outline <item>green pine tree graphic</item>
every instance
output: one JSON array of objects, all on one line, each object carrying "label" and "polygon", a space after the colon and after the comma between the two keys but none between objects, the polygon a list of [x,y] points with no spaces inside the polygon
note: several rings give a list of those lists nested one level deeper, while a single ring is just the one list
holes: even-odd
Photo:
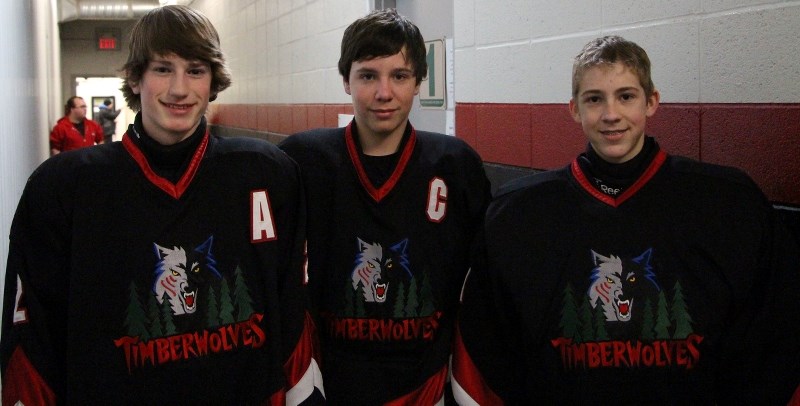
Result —
[{"label": "green pine tree graphic", "polygon": [[609,339],[608,333],[605,327],[606,321],[605,313],[602,306],[596,306],[594,309],[595,327],[596,325],[595,333],[595,340],[600,341],[605,341]]},{"label": "green pine tree graphic", "polygon": [[569,282],[563,292],[561,318],[558,326],[562,329],[562,336],[566,338],[571,338],[575,340],[579,337],[578,328],[579,324],[578,311],[575,301],[573,288]]},{"label": "green pine tree graphic", "polygon": [[238,317],[237,316],[237,321],[244,321],[249,319],[254,312],[252,305],[252,300],[241,270],[237,265],[234,276],[234,294]]},{"label": "green pine tree graphic", "polygon": [[656,322],[654,330],[656,339],[669,339],[670,337],[669,331],[670,323],[669,311],[667,307],[667,300],[663,290],[659,292],[656,313]]},{"label": "green pine tree graphic", "polygon": [[162,298],[161,310],[161,314],[162,320],[164,324],[164,335],[167,336],[174,335],[176,332],[176,327],[173,321],[173,311],[171,307],[169,299],[166,292]]},{"label": "green pine tree graphic", "polygon": [[422,303],[422,307],[419,314],[421,316],[429,316],[433,314],[435,310],[435,306],[434,299],[433,290],[432,286],[430,282],[430,278],[427,272],[423,272],[422,279],[422,284],[420,292],[420,296]]},{"label": "green pine tree graphic", "polygon": [[207,299],[206,322],[209,327],[215,327],[219,325],[219,311],[218,302],[213,285],[209,285],[208,290]]},{"label": "green pine tree graphic", "polygon": [[672,320],[675,326],[675,330],[673,336],[674,339],[684,339],[694,332],[692,325],[693,321],[688,311],[688,307],[683,296],[682,289],[679,281],[675,283],[672,306]]},{"label": "green pine tree graphic", "polygon": [[393,313],[394,317],[399,318],[403,318],[405,315],[404,311],[405,303],[405,284],[401,281],[398,285],[393,309]]},{"label": "green pine tree graphic", "polygon": [[595,333],[593,325],[594,316],[593,314],[591,305],[588,300],[582,300],[582,303],[580,307],[580,333],[582,342],[595,341]]},{"label": "green pine tree graphic", "polygon": [[129,286],[129,302],[124,323],[127,328],[127,335],[133,337],[139,337],[143,340],[149,339],[146,325],[147,323],[147,317],[140,301],[138,291],[134,282],[132,281]]},{"label": "green pine tree graphic", "polygon": [[418,287],[416,282],[416,278],[412,278],[408,290],[408,296],[406,304],[404,311],[407,317],[419,317],[418,308],[419,304],[418,299]]},{"label": "green pine tree graphic", "polygon": [[164,336],[163,325],[161,318],[161,312],[160,307],[154,294],[149,290],[147,290],[147,308],[149,323],[149,338],[156,338]]},{"label": "green pine tree graphic", "polygon": [[344,317],[353,317],[355,314],[355,309],[356,289],[353,289],[352,282],[349,278],[345,283],[344,292],[345,292],[344,299],[343,311],[342,313]]},{"label": "green pine tree graphic", "polygon": [[220,289],[220,299],[219,316],[220,324],[224,325],[227,324],[232,324],[236,321],[233,316],[234,308],[229,287],[227,281],[228,280],[223,276]]},{"label": "green pine tree graphic", "polygon": [[362,282],[359,280],[355,294],[356,292],[354,303],[354,307],[355,317],[362,318],[366,315],[364,303],[364,290],[365,288]]},{"label": "green pine tree graphic", "polygon": [[653,307],[650,298],[646,298],[643,310],[643,320],[641,336],[642,339],[650,341],[654,339],[655,336],[654,331],[655,324],[653,314]]}]

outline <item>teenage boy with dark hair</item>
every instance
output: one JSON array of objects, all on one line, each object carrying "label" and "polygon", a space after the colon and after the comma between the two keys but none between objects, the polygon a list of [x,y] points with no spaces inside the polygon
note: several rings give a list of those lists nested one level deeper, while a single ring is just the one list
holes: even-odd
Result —
[{"label": "teenage boy with dark hair", "polygon": [[12,225],[5,288],[1,348],[3,404],[49,405],[62,404],[297,404],[313,393],[320,380],[312,354],[312,321],[308,313],[303,271],[304,202],[299,170],[289,157],[267,141],[210,137],[204,116],[209,102],[231,83],[216,31],[205,16],[185,6],[165,6],[146,13],[132,29],[123,93],[130,107],[139,112],[122,141],[53,157],[31,174]]},{"label": "teenage boy with dark hair", "polygon": [[468,249],[490,198],[489,186],[479,155],[456,137],[415,130],[408,121],[409,112],[427,68],[424,41],[417,27],[394,10],[375,11],[351,24],[343,35],[339,68],[346,93],[352,96],[355,118],[346,128],[314,130],[288,137],[280,146],[300,164],[308,202],[308,271],[312,300],[320,317],[322,369],[328,403],[340,405],[431,405],[453,397],[445,394],[458,295],[469,266]]},{"label": "teenage boy with dark hair", "polygon": [[454,360],[453,385],[457,400],[464,404],[775,404],[786,404],[800,381],[800,278],[799,250],[775,218],[775,212],[757,186],[742,171],[669,155],[644,133],[646,118],[654,115],[660,99],[650,77],[650,62],[643,48],[616,35],[590,41],[576,58],[573,70],[573,91],[569,109],[589,140],[588,149],[565,168],[514,181],[499,192],[487,212],[481,258],[466,282]]}]

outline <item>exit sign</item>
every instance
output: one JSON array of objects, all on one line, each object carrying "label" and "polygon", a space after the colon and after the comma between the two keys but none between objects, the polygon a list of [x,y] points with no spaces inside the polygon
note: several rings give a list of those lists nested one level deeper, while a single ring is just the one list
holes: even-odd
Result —
[{"label": "exit sign", "polygon": [[101,50],[116,50],[117,48],[117,42],[116,38],[106,37],[102,37],[98,39],[98,49]]},{"label": "exit sign", "polygon": [[119,49],[120,28],[97,28],[95,33],[96,43],[97,49],[102,51],[117,50]]}]

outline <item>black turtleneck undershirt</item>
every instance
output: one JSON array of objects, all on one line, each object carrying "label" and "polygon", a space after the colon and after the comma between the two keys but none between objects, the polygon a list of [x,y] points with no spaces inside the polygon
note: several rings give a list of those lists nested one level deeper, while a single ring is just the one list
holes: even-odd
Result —
[{"label": "black turtleneck undershirt", "polygon": [[351,131],[353,137],[358,151],[359,158],[368,177],[373,186],[379,188],[387,181],[394,171],[399,161],[399,158],[410,136],[412,128],[409,122],[407,124],[402,139],[396,151],[390,155],[380,156],[373,156],[364,154],[360,141],[356,124],[354,121]]},{"label": "black turtleneck undershirt", "polygon": [[644,172],[660,149],[654,138],[647,136],[645,140],[642,150],[631,160],[618,164],[607,162],[599,156],[589,143],[585,152],[578,157],[578,164],[586,176],[591,180],[593,185],[598,191],[611,196],[617,196],[633,184]]},{"label": "black turtleneck undershirt", "polygon": [[201,117],[200,124],[191,136],[173,145],[162,145],[149,136],[144,130],[142,124],[141,113],[138,112],[128,134],[145,156],[152,170],[161,177],[166,179],[175,184],[180,180],[181,176],[185,173],[192,158],[206,131],[206,122],[205,117]]}]

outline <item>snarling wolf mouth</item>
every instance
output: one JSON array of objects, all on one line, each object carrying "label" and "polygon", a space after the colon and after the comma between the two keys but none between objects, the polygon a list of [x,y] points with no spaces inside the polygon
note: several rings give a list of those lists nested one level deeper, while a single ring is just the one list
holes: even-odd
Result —
[{"label": "snarling wolf mouth", "polygon": [[376,301],[379,302],[383,302],[386,300],[386,296],[388,288],[388,283],[380,284],[376,283],[375,285],[374,283]]},{"label": "snarling wolf mouth", "polygon": [[183,301],[184,301],[186,309],[187,312],[190,313],[194,311],[196,306],[195,299],[195,292],[197,291],[192,291],[188,292],[182,292]]},{"label": "snarling wolf mouth", "polygon": [[618,316],[621,321],[629,320],[631,316],[632,299],[626,300],[618,300],[617,298],[616,303],[618,311]]}]

